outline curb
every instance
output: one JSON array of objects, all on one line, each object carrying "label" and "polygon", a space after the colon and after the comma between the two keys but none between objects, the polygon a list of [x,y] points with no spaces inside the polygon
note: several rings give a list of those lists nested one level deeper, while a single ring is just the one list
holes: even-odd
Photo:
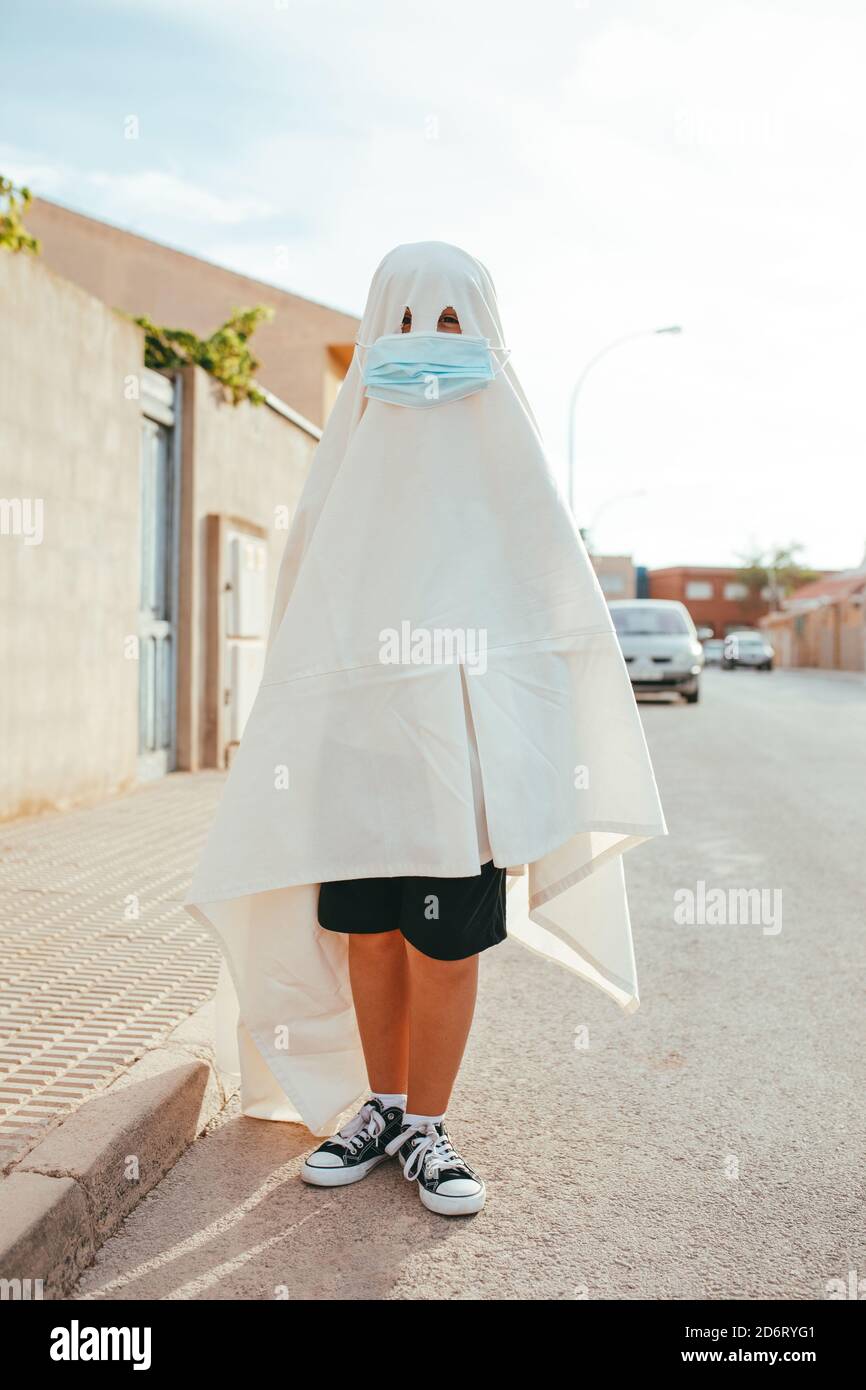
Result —
[{"label": "curb", "polygon": [[74,1286],[81,1272],[92,1263],[97,1251],[224,1106],[234,1092],[217,1068],[213,1048],[213,999],[177,1027],[112,1084],[84,1104],[23,1157],[0,1183],[0,1298],[64,1298]]}]

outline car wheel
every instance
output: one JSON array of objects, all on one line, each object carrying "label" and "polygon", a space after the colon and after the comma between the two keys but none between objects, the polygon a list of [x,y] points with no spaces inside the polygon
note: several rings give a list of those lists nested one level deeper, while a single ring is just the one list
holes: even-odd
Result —
[{"label": "car wheel", "polygon": [[686,702],[690,704],[696,704],[699,700],[700,689],[698,685],[692,692],[685,692],[684,697]]}]

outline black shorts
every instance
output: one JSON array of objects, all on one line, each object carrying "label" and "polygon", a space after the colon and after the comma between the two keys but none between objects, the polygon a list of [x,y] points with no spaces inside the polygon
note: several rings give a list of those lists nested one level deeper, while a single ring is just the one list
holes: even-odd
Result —
[{"label": "black shorts", "polygon": [[423,954],[438,960],[462,960],[479,953],[506,938],[506,869],[495,867],[491,859],[476,876],[443,878],[414,876],[368,878],[322,883],[319,894],[318,921],[324,929],[351,934],[369,934],[400,930],[407,941]]}]

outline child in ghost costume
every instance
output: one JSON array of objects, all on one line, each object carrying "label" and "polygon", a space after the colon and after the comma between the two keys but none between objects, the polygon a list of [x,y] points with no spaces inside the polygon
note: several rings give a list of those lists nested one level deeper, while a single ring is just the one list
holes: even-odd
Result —
[{"label": "child in ghost costume", "polygon": [[263,679],[189,893],[186,907],[213,931],[225,954],[218,990],[218,1060],[240,1079],[242,1109],[249,1116],[300,1122],[327,1140],[306,1158],[301,1177],[322,1187],[355,1182],[395,1155],[427,1207],[447,1215],[477,1212],[485,1201],[484,1183],[453,1144],[443,1121],[472,1020],[479,954],[505,937],[507,884],[508,935],[602,989],[628,1012],[639,1004],[622,862],[625,849],[667,832],[643,732],[611,617],[587,554],[547,463],[536,422],[508,357],[491,277],[482,264],[454,246],[435,242],[398,246],[374,274],[352,362],[324,432],[292,524],[278,578]]}]

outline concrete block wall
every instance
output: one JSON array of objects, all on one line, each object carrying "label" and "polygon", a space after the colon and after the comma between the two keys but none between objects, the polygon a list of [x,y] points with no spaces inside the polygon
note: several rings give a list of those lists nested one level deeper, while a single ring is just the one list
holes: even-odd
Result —
[{"label": "concrete block wall", "polygon": [[[0,817],[7,818],[110,793],[134,781],[137,749],[137,663],[125,654],[124,641],[137,631],[139,576],[139,466],[140,406],[128,384],[142,371],[142,334],[100,301],[51,272],[37,258],[0,252],[0,671]],[[20,532],[29,499],[32,523],[42,514],[42,535],[31,544]]]},{"label": "concrete block wall", "polygon": [[[100,798],[133,785],[138,777],[138,668],[133,645],[140,623],[140,465],[142,332],[89,293],[56,275],[38,259],[1,253],[0,263],[0,670],[0,820]],[[181,373],[180,517],[177,632],[177,767],[184,770],[206,766],[205,713],[215,694],[207,689],[207,623],[223,596],[208,589],[207,518],[214,513],[251,524],[267,537],[269,604],[286,538],[278,509],[291,519],[310,465],[318,434],[269,406],[229,405],[206,372],[190,367]],[[29,519],[38,522],[41,507],[42,535],[23,535]]]}]

